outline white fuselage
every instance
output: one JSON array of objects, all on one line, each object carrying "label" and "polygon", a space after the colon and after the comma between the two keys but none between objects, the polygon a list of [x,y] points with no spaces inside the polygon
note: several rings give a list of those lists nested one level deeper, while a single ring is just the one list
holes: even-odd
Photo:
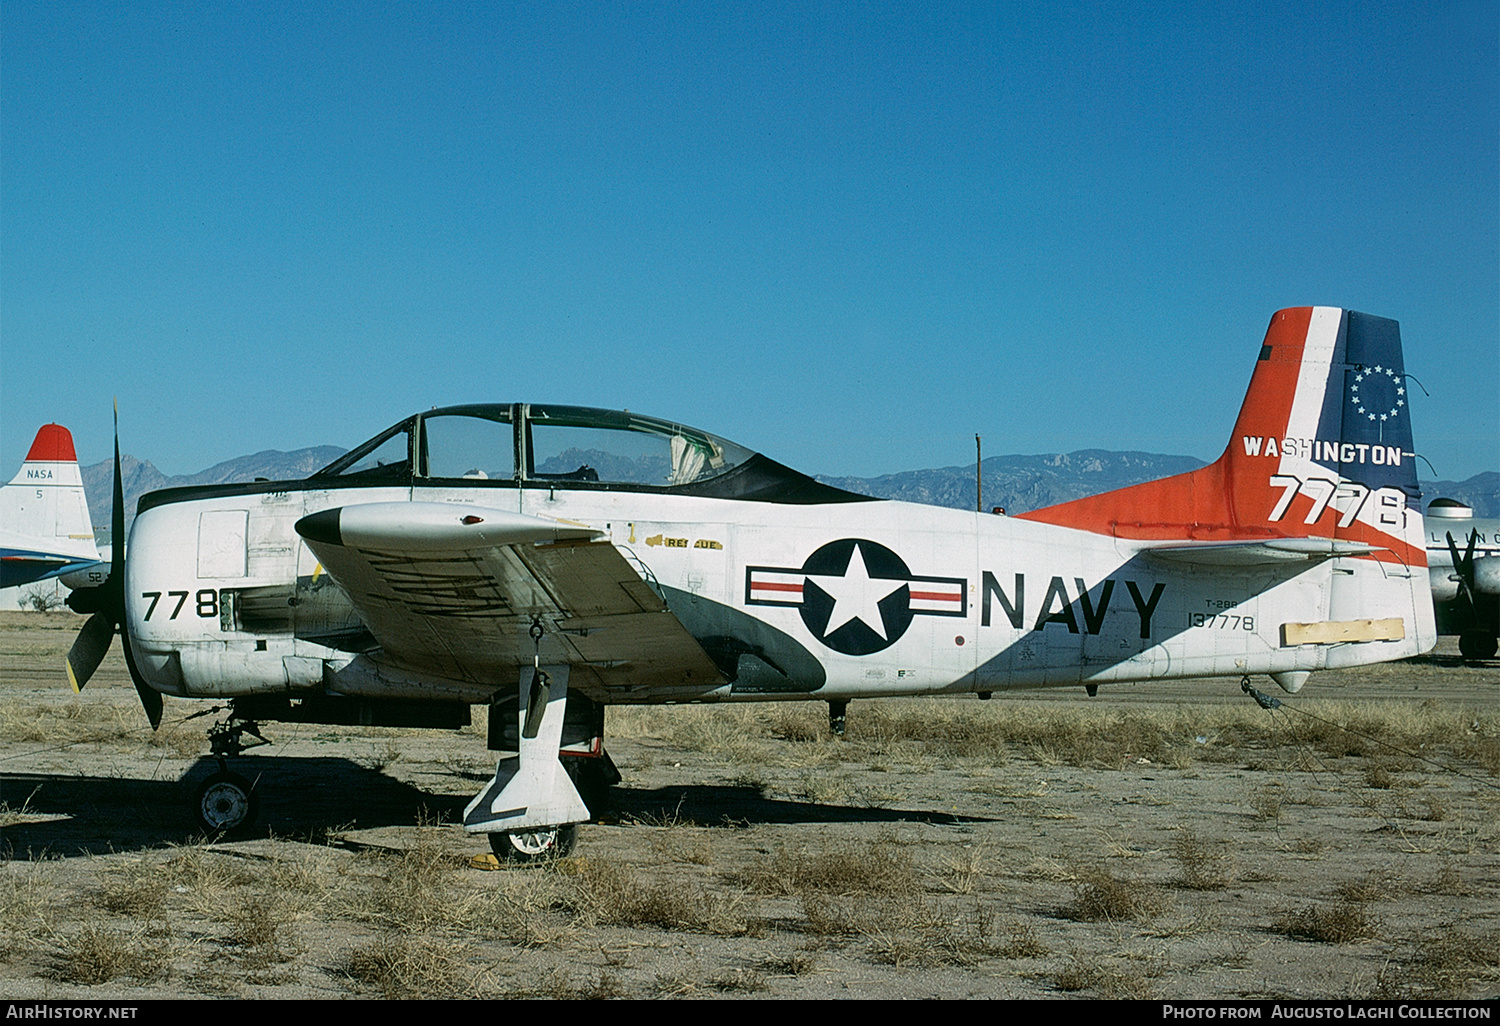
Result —
[{"label": "white fuselage", "polygon": [[640,685],[597,697],[603,701],[843,699],[1309,670],[1388,659],[1420,651],[1419,637],[1343,646],[1285,645],[1282,625],[1336,620],[1357,595],[1361,617],[1378,617],[1363,583],[1402,575],[1425,590],[1426,568],[1349,557],[1318,563],[1205,570],[1159,561],[1132,541],[1014,518],[890,501],[798,505],[645,492],[497,484],[315,488],[296,481],[287,490],[166,502],[144,510],[133,525],[125,588],[129,635],[140,668],[156,690],[191,698],[323,690],[352,695],[487,702],[498,680],[448,679],[432,671],[413,676],[328,639],[335,626],[353,620],[293,525],[308,514],[335,507],[410,500],[508,510],[604,532],[695,636],[743,635],[767,656],[741,658],[738,678],[704,689]]}]

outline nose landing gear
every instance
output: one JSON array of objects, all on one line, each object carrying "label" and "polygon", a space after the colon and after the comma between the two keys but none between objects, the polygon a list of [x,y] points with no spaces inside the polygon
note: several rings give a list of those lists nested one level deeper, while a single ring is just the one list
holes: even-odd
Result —
[{"label": "nose landing gear", "polygon": [[[253,783],[243,776],[228,770],[227,757],[241,755],[245,750],[271,743],[260,733],[255,721],[239,719],[232,712],[228,719],[209,728],[208,733],[212,755],[217,758],[219,769],[200,784],[194,795],[193,810],[200,824],[211,836],[233,839],[245,836],[253,827],[259,813],[259,801]],[[246,743],[244,739],[247,733],[256,740]]]},{"label": "nose landing gear", "polygon": [[233,838],[241,837],[251,829],[258,815],[258,797],[251,782],[242,776],[227,770],[221,761],[221,769],[207,778],[196,791],[193,808],[200,823],[211,835]]}]

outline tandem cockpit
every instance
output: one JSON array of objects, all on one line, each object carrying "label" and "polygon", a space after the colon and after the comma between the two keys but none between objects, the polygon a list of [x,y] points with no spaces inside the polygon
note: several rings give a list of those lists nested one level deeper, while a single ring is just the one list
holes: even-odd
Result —
[{"label": "tandem cockpit", "polygon": [[572,406],[527,404],[474,404],[437,408],[405,419],[313,474],[308,481],[337,486],[365,484],[461,482],[463,486],[524,487],[676,492],[682,494],[796,503],[842,501],[864,498],[827,486],[733,442],[685,425],[629,412]]}]

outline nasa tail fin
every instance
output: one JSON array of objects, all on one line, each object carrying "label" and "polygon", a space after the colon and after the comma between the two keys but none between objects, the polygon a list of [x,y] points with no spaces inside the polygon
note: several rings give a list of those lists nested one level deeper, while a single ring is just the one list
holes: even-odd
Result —
[{"label": "nasa tail fin", "polygon": [[1282,310],[1273,316],[1229,443],[1218,461],[1196,471],[1022,514],[1022,518],[1133,540],[1141,550],[1180,563],[1226,567],[1341,559],[1342,574],[1355,562],[1377,572],[1329,585],[1329,620],[1401,617],[1406,646],[1424,652],[1435,644],[1422,521],[1399,325],[1391,320],[1337,308],[1305,307]]},{"label": "nasa tail fin", "polygon": [[10,587],[56,576],[100,561],[71,433],[59,424],[42,425],[16,478],[0,489],[0,587]]}]

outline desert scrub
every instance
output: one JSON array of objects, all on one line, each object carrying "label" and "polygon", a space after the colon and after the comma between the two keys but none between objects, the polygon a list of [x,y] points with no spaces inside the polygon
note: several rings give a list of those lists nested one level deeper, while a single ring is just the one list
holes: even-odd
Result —
[{"label": "desert scrub", "polygon": [[560,906],[578,917],[584,924],[631,927],[644,927],[727,936],[741,936],[752,932],[758,926],[746,913],[744,902],[739,896],[668,883],[644,882],[627,868],[612,863],[584,861],[571,879],[572,889],[560,896]]},{"label": "desert scrub", "polygon": [[1088,922],[1100,921],[1149,920],[1164,911],[1169,903],[1159,890],[1147,884],[1114,876],[1107,868],[1100,866],[1084,872],[1073,883],[1074,901],[1059,911],[1064,918]]},{"label": "desert scrub", "polygon": [[142,983],[148,983],[167,976],[173,954],[171,946],[161,939],[148,936],[144,929],[128,933],[90,922],[58,940],[52,961],[52,975],[61,981],[89,985],[103,984],[126,976]]},{"label": "desert scrub", "polygon": [[1233,849],[1227,841],[1201,839],[1192,828],[1182,828],[1173,840],[1172,856],[1178,864],[1180,873],[1177,883],[1182,888],[1202,891],[1223,889],[1232,881],[1234,870]]},{"label": "desert scrub", "polygon": [[1342,944],[1373,938],[1377,935],[1377,924],[1363,903],[1346,898],[1334,904],[1309,906],[1284,912],[1273,921],[1271,931],[1299,940],[1323,943]]},{"label": "desert scrub", "polygon": [[796,895],[808,890],[834,894],[875,893],[891,894],[915,891],[919,886],[916,870],[907,851],[886,839],[865,846],[843,845],[813,852],[780,846],[776,851],[762,857],[750,868],[739,875],[739,881],[753,891],[776,895]]},{"label": "desert scrub", "polygon": [[372,988],[388,999],[478,997],[478,986],[467,960],[468,948],[447,938],[439,940],[430,936],[388,932],[369,942],[353,946],[345,952],[337,967],[355,989]]}]

